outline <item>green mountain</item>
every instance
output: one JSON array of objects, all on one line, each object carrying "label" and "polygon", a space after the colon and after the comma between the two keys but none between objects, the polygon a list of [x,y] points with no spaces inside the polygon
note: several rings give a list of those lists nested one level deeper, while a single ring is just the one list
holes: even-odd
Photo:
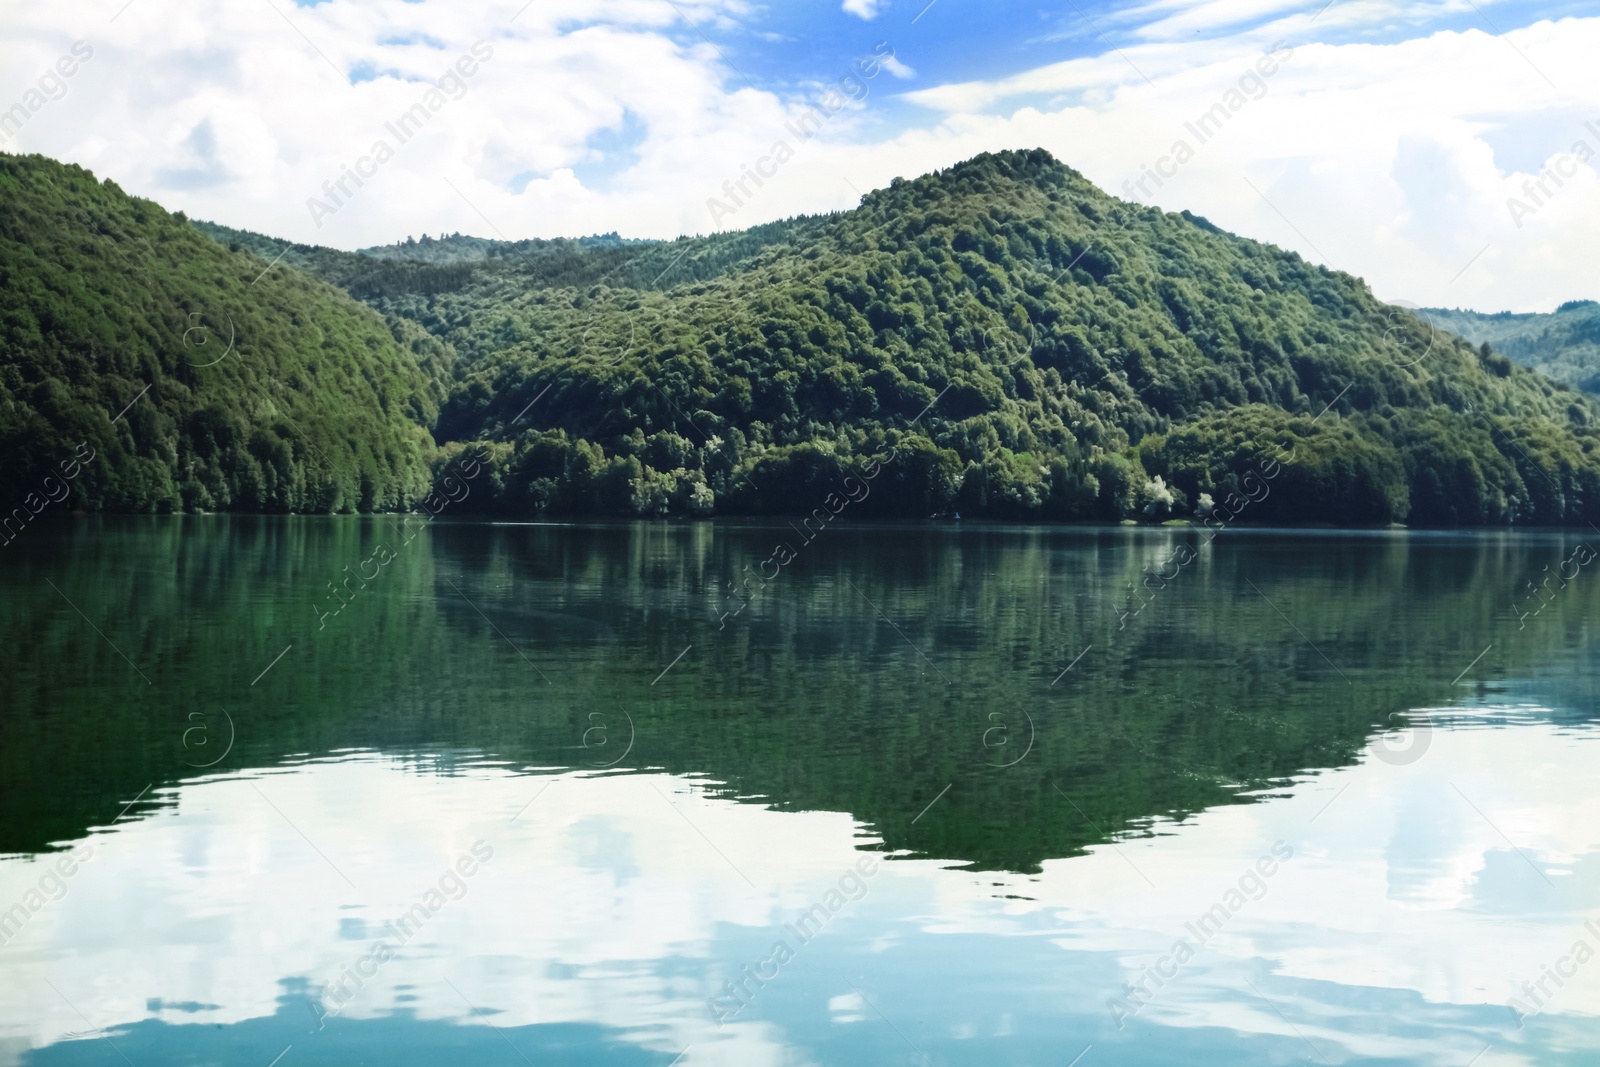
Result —
[{"label": "green mountain", "polygon": [[434,296],[472,288],[474,302],[511,300],[527,289],[595,286],[653,289],[716,278],[773,244],[788,243],[818,227],[823,220],[802,218],[758,226],[746,231],[671,242],[620,239],[612,235],[575,239],[496,241],[454,234],[437,240],[430,237],[352,252],[288,242],[282,239],[202,221],[193,224],[218,241],[312,273],[386,312],[444,328],[432,314]]},{"label": "green mountain", "polygon": [[1482,313],[1457,309],[1422,309],[1418,311],[1440,329],[1451,331],[1477,344],[1487,343],[1498,352],[1557,381],[1572,385],[1588,393],[1600,393],[1600,304],[1593,300],[1572,300],[1561,305],[1552,313]]},{"label": "green mountain", "polygon": [[[195,397],[149,405],[149,418],[172,420],[168,483],[83,500],[97,507],[383,507],[404,499],[402,467],[420,472],[430,430],[442,456],[481,441],[492,459],[473,506],[505,514],[801,514],[911,518],[946,513],[1054,521],[1209,516],[1218,521],[1443,525],[1600,521],[1599,407],[1587,397],[1375,299],[1362,281],[1220,230],[1203,219],[1116,201],[1043,151],[995,153],[867,195],[856,210],[663,243],[600,238],[506,242],[454,235],[344,253],[201,223],[179,242],[172,217],[42,160],[6,165],[74,177],[52,202],[41,179],[7,204],[6,255],[40,261],[59,283],[6,294],[55,347],[86,348],[101,297],[73,292],[85,270],[122,314],[149,305],[167,325],[244,306],[263,320],[234,326],[252,359],[216,365],[274,377],[254,392],[242,383],[209,403],[232,418],[269,395],[329,448],[322,468],[304,433],[229,422],[233,451],[186,445]],[[103,373],[50,373],[12,342],[34,392],[46,381],[109,434],[107,396],[131,397],[140,386],[125,372],[110,391]],[[239,470],[258,456],[238,435],[274,434],[318,490],[265,497]],[[309,319],[319,321],[318,375],[303,373]],[[114,269],[101,246],[159,265],[146,272]],[[120,221],[113,236],[73,217],[96,211]],[[215,373],[167,361],[163,381]],[[198,456],[214,458],[203,478],[188,471]],[[29,473],[54,460],[30,453]],[[332,285],[370,305],[356,309]],[[72,321],[69,332],[36,324]]]},{"label": "green mountain", "polygon": [[483,245],[484,259],[443,286],[349,284],[380,310],[416,320],[461,356],[435,431],[440,440],[492,442],[500,509],[512,513],[810,513],[870,458],[894,456],[851,515],[918,516],[946,512],[1044,520],[1163,518],[1217,505],[1250,521],[1427,524],[1567,523],[1600,517],[1592,402],[1377,300],[1359,279],[1311,265],[1292,253],[1225,233],[1203,219],[1119,202],[1041,151],[990,155],[870,194],[855,211],[669,243],[600,247],[550,241]]},{"label": "green mountain", "polygon": [[444,348],[413,324],[380,316],[327,283],[209,241],[187,221],[84,171],[37,156],[0,156],[0,452],[0,500],[6,510],[7,538],[50,503],[93,510],[128,511],[219,509],[320,512],[406,508],[428,492],[433,445],[424,427],[434,423],[443,390],[423,369],[447,377]]}]

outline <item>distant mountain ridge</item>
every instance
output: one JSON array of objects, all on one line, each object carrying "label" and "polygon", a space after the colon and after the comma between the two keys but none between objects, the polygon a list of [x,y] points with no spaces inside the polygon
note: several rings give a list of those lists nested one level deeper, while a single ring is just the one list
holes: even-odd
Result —
[{"label": "distant mountain ridge", "polygon": [[1551,313],[1523,313],[1501,312],[1491,314],[1455,309],[1422,309],[1418,311],[1441,328],[1458,334],[1475,343],[1487,343],[1495,350],[1554,379],[1593,394],[1600,394],[1600,301],[1581,299],[1564,302]]},{"label": "distant mountain ridge", "polygon": [[[514,247],[521,242],[498,241],[465,235],[458,232],[434,238],[425,234],[420,238],[408,237],[405,241],[359,249],[357,253],[377,258],[407,259],[428,263],[475,261],[484,261],[508,246]],[[628,245],[650,245],[662,242],[647,239],[623,238],[616,232],[571,239],[580,248],[610,248]]]},{"label": "distant mountain ridge", "polygon": [[767,224],[744,231],[671,241],[620,238],[615,233],[590,237],[505,241],[454,234],[438,239],[427,237],[352,252],[294,242],[209,222],[194,222],[197,228],[219,242],[308,271],[386,310],[419,309],[405,297],[427,297],[463,288],[481,275],[492,275],[498,283],[537,288],[599,284],[649,289],[709,280],[749,259],[771,244],[789,240],[794,233],[820,223],[820,217]]}]

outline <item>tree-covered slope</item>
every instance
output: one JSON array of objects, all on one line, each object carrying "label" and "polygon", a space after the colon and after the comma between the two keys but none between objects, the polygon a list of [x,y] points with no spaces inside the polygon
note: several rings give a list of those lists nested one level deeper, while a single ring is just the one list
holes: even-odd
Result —
[{"label": "tree-covered slope", "polygon": [[[887,471],[852,514],[923,515],[945,511],[1040,519],[1160,518],[1226,499],[1265,455],[1280,456],[1269,499],[1251,504],[1255,521],[1466,523],[1558,523],[1600,518],[1600,477],[1588,399],[1378,301],[1360,279],[1312,265],[1292,253],[1225,233],[1200,218],[1118,202],[1042,151],[990,155],[870,194],[854,212],[772,225],[765,244],[739,234],[614,251],[627,265],[570,272],[546,270],[535,283],[508,258],[448,291],[385,297],[380,305],[415,318],[463,356],[435,433],[442,439],[495,441],[501,505],[507,512],[812,512],[850,468],[892,454]],[[677,254],[673,275],[653,284],[644,270]]]},{"label": "tree-covered slope", "polygon": [[777,221],[737,232],[673,241],[625,241],[612,235],[575,239],[498,241],[455,234],[437,239],[426,237],[352,252],[291,242],[210,222],[195,222],[196,226],[219,242],[311,272],[388,314],[402,315],[437,328],[446,327],[432,315],[435,296],[470,289],[469,303],[482,306],[512,299],[530,289],[605,286],[652,289],[711,279],[746,266],[754,257],[776,245],[790,246],[823,224],[822,217]]},{"label": "tree-covered slope", "polygon": [[37,510],[51,501],[98,510],[224,509],[321,512],[405,508],[428,491],[429,434],[449,371],[446,348],[410,323],[391,322],[320,280],[209,240],[186,221],[87,172],[37,156],[0,156],[0,453],[0,497],[6,508]]},{"label": "tree-covered slope", "polygon": [[[993,154],[867,195],[856,210],[676,241],[427,239],[349,253],[174,218],[48,160],[4,161],[5,441],[31,477],[95,430],[113,461],[72,486],[76,503],[105,508],[214,507],[316,510],[398,506],[420,491],[429,428],[441,445],[486,441],[494,463],[479,505],[510,514],[814,513],[915,517],[948,512],[1043,520],[1159,519],[1196,514],[1263,522],[1478,524],[1600,522],[1599,409],[1586,397],[1375,298],[1361,280],[1221,231],[1201,218],[1118,202],[1042,151]],[[838,495],[847,474],[873,471],[848,502]],[[115,413],[147,383],[153,389],[120,420]],[[235,349],[212,361],[226,323]],[[351,305],[336,285],[388,319]]]},{"label": "tree-covered slope", "polygon": [[1484,313],[1454,309],[1424,309],[1418,312],[1438,327],[1460,335],[1475,343],[1486,343],[1500,353],[1551,378],[1590,393],[1600,393],[1600,304],[1592,300],[1574,300],[1563,304],[1552,313]]}]

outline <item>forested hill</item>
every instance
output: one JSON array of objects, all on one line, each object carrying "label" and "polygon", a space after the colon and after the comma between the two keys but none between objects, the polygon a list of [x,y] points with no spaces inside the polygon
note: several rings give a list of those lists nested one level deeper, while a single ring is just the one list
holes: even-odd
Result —
[{"label": "forested hill", "polygon": [[9,460],[3,482],[14,501],[86,438],[101,457],[71,487],[73,503],[100,508],[336,509],[403,506],[425,489],[427,462],[467,442],[484,441],[493,459],[473,503],[508,514],[714,514],[838,512],[847,473],[875,469],[869,493],[848,503],[850,517],[961,514],[1044,520],[1166,519],[1223,505],[1246,521],[1438,525],[1600,522],[1600,462],[1593,401],[1374,298],[1361,280],[1221,231],[1201,218],[1118,202],[1042,151],[992,154],[869,194],[856,210],[665,243],[597,239],[503,242],[457,235],[352,252],[305,246],[172,216],[70,166],[0,155],[0,309],[5,325],[0,427]]},{"label": "forested hill", "polygon": [[445,377],[444,348],[409,322],[392,324],[324,282],[215,243],[150,201],[133,198],[82,169],[38,157],[0,156],[0,485],[8,536],[44,506],[131,511],[206,509],[325,512],[408,507],[429,490],[430,426],[442,392],[420,368],[425,361]]},{"label": "forested hill", "polygon": [[1439,328],[1456,333],[1476,343],[1488,343],[1493,349],[1560,382],[1567,383],[1589,393],[1600,393],[1600,303],[1588,299],[1565,302],[1552,313],[1523,313],[1501,312],[1490,314],[1454,309],[1422,309],[1417,312]]},{"label": "forested hill", "polygon": [[486,245],[484,260],[447,288],[364,293],[377,307],[416,319],[460,353],[457,376],[435,432],[441,439],[494,441],[500,507],[511,513],[809,512],[870,456],[895,456],[852,516],[947,513],[1061,520],[1187,516],[1242,489],[1245,474],[1293,447],[1265,498],[1240,513],[1250,521],[1446,524],[1557,523],[1600,518],[1600,476],[1589,400],[1376,300],[1362,281],[1221,231],[1202,219],[1119,202],[1043,151],[993,154],[867,195],[858,210],[677,243],[590,248],[534,242]]},{"label": "forested hill", "polygon": [[744,231],[676,241],[625,241],[613,235],[574,239],[496,241],[454,234],[438,239],[427,237],[353,252],[288,242],[277,238],[202,221],[194,224],[219,242],[314,274],[384,311],[430,323],[433,296],[474,288],[473,302],[486,303],[508,299],[527,289],[603,285],[630,288],[666,288],[686,282],[707,281],[747,264],[753,257],[776,244],[788,245],[816,229],[823,220],[810,217],[767,224]]}]

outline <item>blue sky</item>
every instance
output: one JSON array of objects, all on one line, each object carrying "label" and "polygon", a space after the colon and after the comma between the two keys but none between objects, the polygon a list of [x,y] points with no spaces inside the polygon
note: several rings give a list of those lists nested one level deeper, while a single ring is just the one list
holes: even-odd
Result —
[{"label": "blue sky", "polygon": [[[1294,43],[1391,44],[1442,32],[1505,33],[1537,22],[1594,13],[1594,5],[1584,0],[1469,4],[1464,1],[1405,4],[1351,4],[1344,0],[1293,3],[1271,0],[1248,3],[1115,3],[1108,0],[1067,0],[1049,5],[1021,0],[864,0],[862,7],[875,13],[870,20],[849,13],[835,0],[804,0],[794,3],[764,5],[736,18],[684,20],[672,35],[688,47],[710,39],[726,59],[733,81],[780,93],[803,93],[807,86],[836,77],[881,40],[893,46],[897,58],[917,71],[917,86],[1003,79],[1020,71],[1069,60],[1131,50],[1154,41],[1184,44],[1247,39],[1301,15],[1322,13],[1310,26],[1294,26]],[[915,122],[919,112],[890,103],[879,117],[890,125]],[[1366,8],[1349,19],[1340,17],[1352,8]]]},{"label": "blue sky", "polygon": [[[1368,278],[1378,296],[1420,304],[1537,311],[1591,292],[1590,249],[1600,242],[1600,177],[1588,161],[1600,148],[1600,81],[1592,76],[1600,24],[1589,3],[1509,0],[1180,0],[1023,2],[1013,0],[798,0],[260,0],[250,5],[163,0],[94,0],[82,5],[31,5],[10,11],[0,43],[0,107],[37,102],[41,114],[1,147],[78,162],[170,208],[291,239],[352,248],[448,230],[511,238],[609,232],[662,239],[854,206],[864,191],[993,149],[1044,147],[1116,196],[1204,215],[1227,228]],[[798,140],[788,126],[876,50],[894,59],[833,108],[814,138]],[[95,51],[49,100],[35,84],[79,40]],[[1228,127],[1199,146],[1187,125],[1224,103]],[[752,195],[729,199],[726,184],[759,166],[774,171]],[[401,142],[390,130],[396,118],[422,107],[426,128]],[[1281,41],[1267,76],[1250,71]]]},{"label": "blue sky", "polygon": [[[1139,45],[1182,10],[1176,5],[1132,4],[1095,0],[1051,4],[1014,0],[891,0],[873,4],[876,14],[870,21],[850,14],[832,0],[807,0],[763,7],[733,21],[697,20],[696,25],[721,48],[731,64],[761,87],[779,90],[829,75],[880,40],[891,41],[899,55],[931,83],[997,79],[1027,68]],[[1592,13],[1594,5],[1574,0],[1551,3],[1425,4],[1353,24],[1338,20],[1340,0],[1334,0],[1314,31],[1300,36],[1307,41],[1393,43],[1440,31],[1516,29],[1536,21]],[[1208,17],[1197,16],[1191,37],[1204,40],[1233,37],[1268,26],[1293,13],[1317,13],[1320,3],[1265,3],[1222,5]],[[699,40],[698,33],[684,25],[674,35],[687,44]]]}]

